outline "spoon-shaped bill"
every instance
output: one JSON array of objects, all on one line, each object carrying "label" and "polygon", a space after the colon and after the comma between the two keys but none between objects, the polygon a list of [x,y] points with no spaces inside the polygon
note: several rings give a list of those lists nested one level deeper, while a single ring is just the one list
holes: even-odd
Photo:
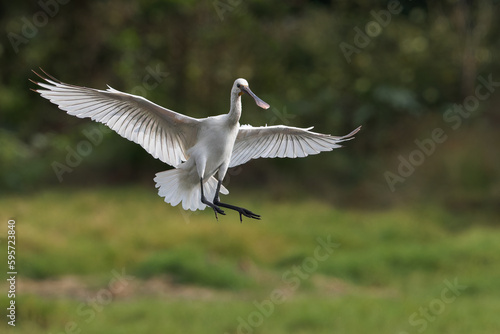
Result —
[{"label": "spoon-shaped bill", "polygon": [[253,93],[248,86],[244,86],[243,88],[242,86],[242,90],[252,97],[255,101],[257,105],[258,106],[264,109],[268,109],[270,106],[269,104],[265,102]]}]

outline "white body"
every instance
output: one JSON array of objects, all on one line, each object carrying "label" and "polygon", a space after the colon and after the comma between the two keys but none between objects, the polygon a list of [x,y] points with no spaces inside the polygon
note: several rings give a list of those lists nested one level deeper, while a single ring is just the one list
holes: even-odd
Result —
[{"label": "white body", "polygon": [[[188,160],[180,165],[176,170],[170,170],[158,173],[154,179],[159,189],[159,195],[165,197],[165,201],[175,206],[179,203],[182,203],[183,208],[187,210],[194,210],[203,209],[207,206],[200,201],[201,194],[200,183],[200,178],[203,179],[205,196],[210,199],[215,196],[216,184],[215,176],[217,176],[217,180],[223,180],[228,168],[239,127],[239,123],[235,123],[226,115],[220,115],[218,116],[201,119],[196,142],[187,152]],[[229,194],[225,187],[221,187],[221,194]]]},{"label": "white body", "polygon": [[193,147],[188,150],[189,160],[179,167],[192,171],[196,170],[198,179],[201,177],[205,180],[212,176],[218,171],[218,179],[223,179],[229,166],[232,152],[239,128],[239,123],[230,118],[229,115],[219,115],[221,116],[210,117],[202,120],[196,143]]}]

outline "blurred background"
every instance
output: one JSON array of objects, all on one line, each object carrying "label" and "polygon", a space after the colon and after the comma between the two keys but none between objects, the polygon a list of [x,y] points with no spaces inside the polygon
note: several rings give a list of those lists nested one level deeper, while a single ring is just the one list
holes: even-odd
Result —
[{"label": "blurred background", "polygon": [[[279,2],[255,0],[180,1],[176,0],[92,1],[43,0],[38,2],[1,2],[0,25],[3,37],[0,46],[0,192],[1,244],[7,244],[7,220],[17,220],[18,318],[14,330],[3,319],[0,327],[23,333],[127,333],[131,332],[276,333],[363,333],[369,331],[402,333],[498,333],[499,287],[500,156],[498,152],[500,116],[500,44],[499,1],[364,1],[299,0]],[[272,106],[265,112],[244,97],[241,123],[255,126],[282,124],[300,127],[316,126],[314,131],[342,136],[362,124],[362,130],[341,149],[302,159],[260,159],[229,171],[225,181],[231,201],[262,215],[264,220],[238,222],[237,214],[230,212],[216,223],[212,212],[187,212],[164,203],[154,187],[153,174],[169,168],[135,144],[89,120],[69,116],[31,90],[39,68],[67,83],[102,89],[110,87],[142,96],[160,105],[197,118],[228,113],[230,88],[237,77],[245,77],[256,94]],[[2,306],[11,300],[2,292]],[[335,243],[334,251],[324,244]]]}]

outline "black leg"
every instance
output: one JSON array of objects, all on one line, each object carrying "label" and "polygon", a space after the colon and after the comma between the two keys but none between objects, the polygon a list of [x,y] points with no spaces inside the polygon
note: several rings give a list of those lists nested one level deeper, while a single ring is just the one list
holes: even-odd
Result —
[{"label": "black leg", "polygon": [[210,207],[214,210],[215,216],[218,221],[218,213],[225,215],[225,212],[217,206],[212,203],[211,203],[205,198],[203,188],[203,180],[201,177],[200,181],[201,193],[201,202]]},{"label": "black leg", "polygon": [[242,222],[242,215],[247,216],[245,217],[261,220],[260,215],[254,213],[247,209],[228,204],[220,202],[219,199],[219,193],[222,181],[220,180],[219,179],[217,186],[214,199],[213,202],[216,206],[218,206],[230,209],[239,212],[240,218],[240,222]]}]

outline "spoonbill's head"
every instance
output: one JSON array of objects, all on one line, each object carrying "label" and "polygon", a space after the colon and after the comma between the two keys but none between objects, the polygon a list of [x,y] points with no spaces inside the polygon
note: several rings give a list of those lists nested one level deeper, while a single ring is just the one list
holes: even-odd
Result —
[{"label": "spoonbill's head", "polygon": [[269,104],[265,102],[254,94],[250,89],[248,83],[245,79],[241,78],[235,80],[232,90],[232,94],[239,96],[243,95],[243,93],[246,93],[252,97],[255,101],[257,105],[258,106],[264,109],[268,109],[270,106]]}]

